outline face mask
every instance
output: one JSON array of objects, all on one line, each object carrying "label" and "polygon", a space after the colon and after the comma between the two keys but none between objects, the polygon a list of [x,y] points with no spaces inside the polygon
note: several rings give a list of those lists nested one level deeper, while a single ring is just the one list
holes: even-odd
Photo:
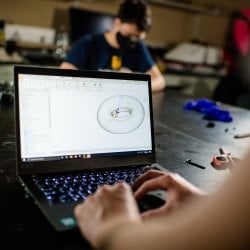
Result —
[{"label": "face mask", "polygon": [[139,41],[134,41],[130,39],[132,38],[125,36],[123,36],[119,31],[116,35],[117,40],[121,48],[125,50],[131,49],[135,48],[135,47],[138,42]]}]

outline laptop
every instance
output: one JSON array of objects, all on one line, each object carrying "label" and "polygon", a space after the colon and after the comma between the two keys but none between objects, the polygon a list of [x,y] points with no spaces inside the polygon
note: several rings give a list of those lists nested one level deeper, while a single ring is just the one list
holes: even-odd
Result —
[{"label": "laptop", "polygon": [[154,128],[153,123],[151,88],[150,76],[145,74],[137,74],[96,71],[85,71],[19,66],[14,66],[15,103],[17,162],[17,175],[26,192],[34,199],[39,208],[56,230],[63,231],[77,227],[73,212],[74,207],[95,191],[102,184],[113,184],[119,181],[125,181],[130,184],[151,167],[162,169],[155,162]]}]

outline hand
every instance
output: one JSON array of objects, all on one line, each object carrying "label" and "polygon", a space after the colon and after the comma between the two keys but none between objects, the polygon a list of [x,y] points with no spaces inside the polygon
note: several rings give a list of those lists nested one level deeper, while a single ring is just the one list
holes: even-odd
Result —
[{"label": "hand", "polygon": [[159,208],[150,210],[143,213],[141,215],[143,219],[158,215],[166,214],[170,211],[181,206],[188,199],[192,197],[199,197],[205,195],[202,191],[187,181],[179,175],[174,173],[170,173],[156,170],[150,170],[138,178],[135,182],[132,187],[134,191],[135,198],[138,200],[143,197],[143,195],[150,191],[158,189],[162,190],[167,191],[167,199],[165,204]]},{"label": "hand", "polygon": [[133,73],[133,71],[126,67],[123,67],[119,69],[119,72],[126,73]]},{"label": "hand", "polygon": [[93,246],[98,247],[104,238],[104,236],[112,230],[117,226],[123,223],[131,223],[129,222],[137,223],[141,221],[138,208],[132,192],[131,188],[128,184],[124,183],[119,183],[112,186],[108,185],[104,185],[99,188],[94,194],[90,196],[82,203],[76,206],[74,212],[78,225],[82,233],[86,238]]}]

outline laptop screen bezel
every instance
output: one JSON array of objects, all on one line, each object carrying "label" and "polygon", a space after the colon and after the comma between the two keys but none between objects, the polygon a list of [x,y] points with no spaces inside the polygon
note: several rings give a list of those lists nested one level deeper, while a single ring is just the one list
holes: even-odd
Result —
[{"label": "laptop screen bezel", "polygon": [[[156,162],[155,155],[154,129],[153,120],[152,95],[151,86],[151,78],[149,74],[112,72],[100,71],[65,70],[57,68],[22,66],[14,66],[14,79],[15,101],[15,123],[16,141],[17,163],[17,175],[26,175],[48,173],[66,172],[69,171],[86,170],[103,168],[150,164]],[[18,82],[18,74],[62,76],[95,78],[118,79],[144,81],[148,82],[149,105],[150,113],[151,135],[152,149],[151,153],[144,155],[146,154],[131,156],[105,157],[78,159],[70,159],[55,161],[49,161],[23,162],[21,159],[21,150],[20,127],[19,93]]]}]

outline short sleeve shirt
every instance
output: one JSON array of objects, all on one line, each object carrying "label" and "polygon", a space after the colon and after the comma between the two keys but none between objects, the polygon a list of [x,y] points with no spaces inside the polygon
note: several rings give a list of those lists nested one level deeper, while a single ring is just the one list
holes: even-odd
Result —
[{"label": "short sleeve shirt", "polygon": [[74,65],[79,69],[84,70],[111,70],[111,60],[113,56],[117,56],[121,58],[122,67],[128,68],[134,72],[140,72],[144,73],[150,69],[155,63],[148,49],[145,44],[140,40],[133,49],[126,50],[116,49],[109,45],[104,36],[104,34],[98,34],[96,35],[90,34],[83,36],[75,42],[66,57],[65,61]]}]

